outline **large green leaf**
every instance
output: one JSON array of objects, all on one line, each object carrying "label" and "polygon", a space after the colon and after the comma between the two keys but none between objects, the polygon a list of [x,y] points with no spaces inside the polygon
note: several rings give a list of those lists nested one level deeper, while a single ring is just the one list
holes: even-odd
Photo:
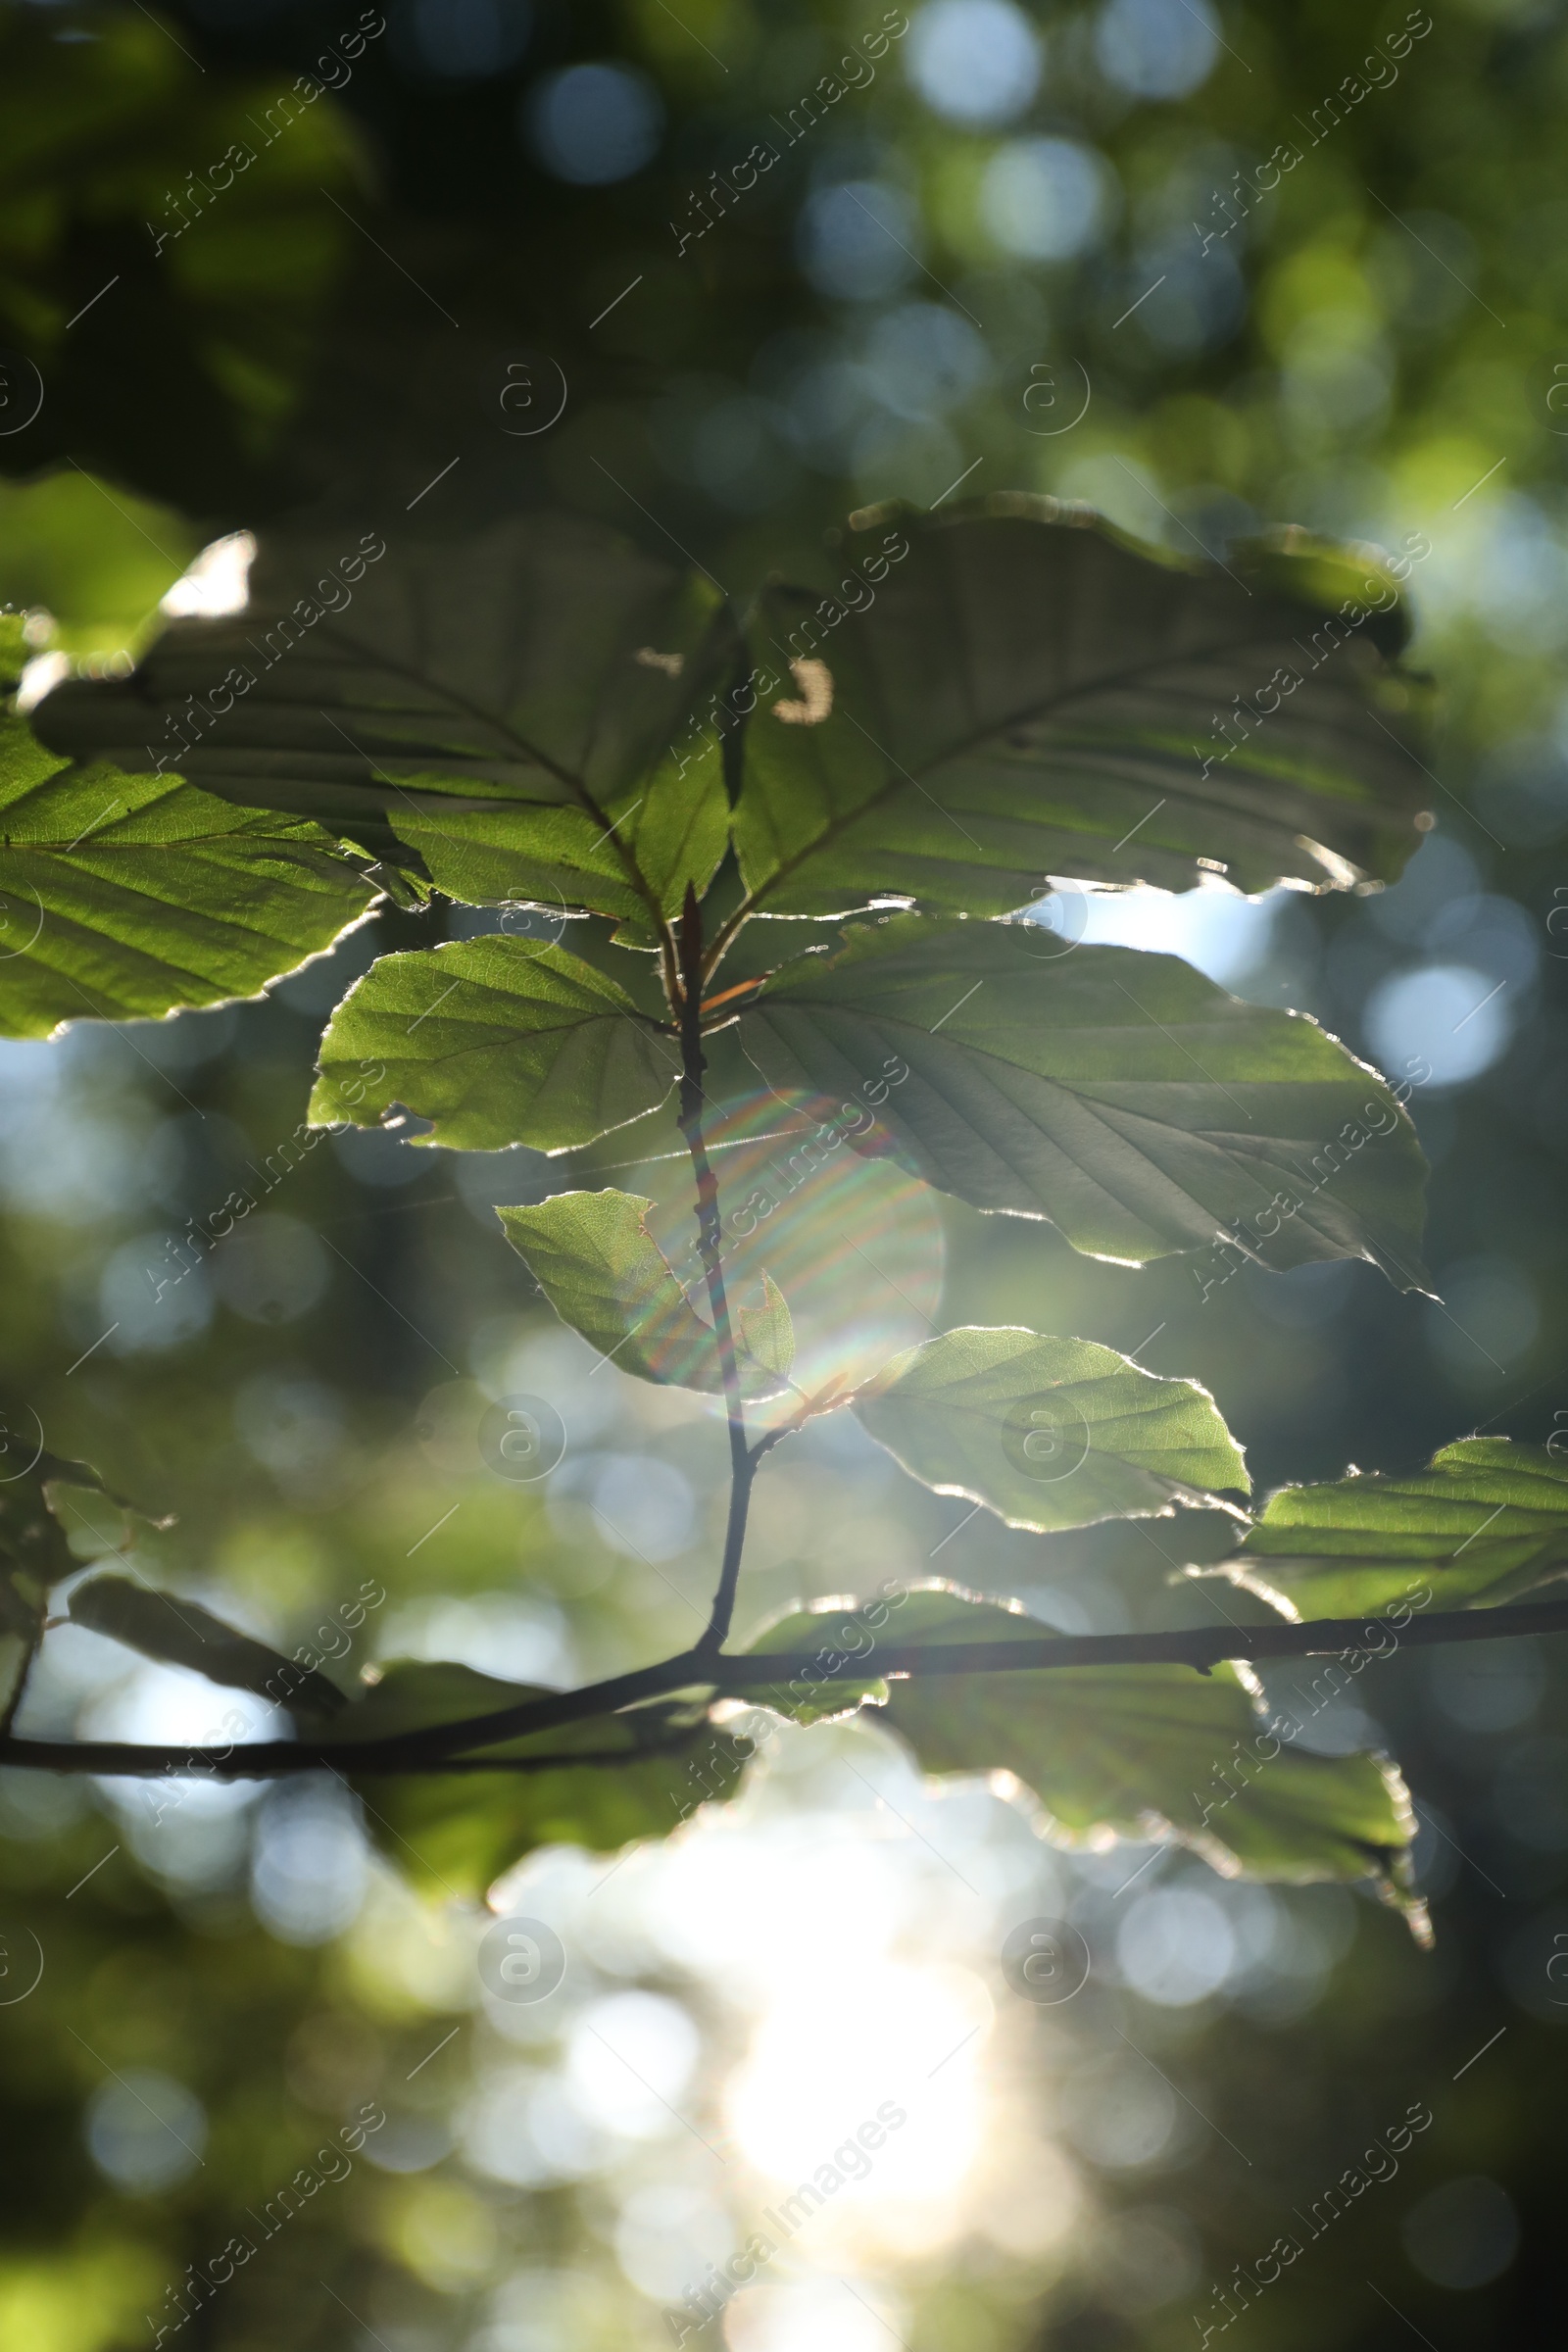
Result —
[{"label": "large green leaf", "polygon": [[1286,1488],[1273,1494],[1234,1559],[1210,1571],[1263,1596],[1293,1617],[1373,1615],[1402,1599],[1448,1608],[1495,1606],[1568,1574],[1568,1466],[1547,1449],[1499,1438],[1470,1438],[1440,1449],[1427,1469],[1406,1474],[1354,1474],[1340,1482]]},{"label": "large green leaf", "polygon": [[[1250,892],[1292,877],[1321,888],[1368,874],[1392,880],[1415,846],[1426,782],[1397,713],[1410,697],[1385,656],[1403,639],[1394,583],[1376,568],[1285,544],[1224,568],[1151,560],[1084,511],[1012,496],[978,514],[897,518],[910,550],[903,561],[876,544],[881,583],[844,600],[782,586],[765,592],[754,627],[760,658],[797,657],[799,694],[767,705],[752,723],[735,837],[744,877],[760,904],[776,913],[827,915],[899,892],[937,906],[1000,913],[1043,895],[1053,874],[1185,887],[1215,865]],[[1324,588],[1335,593],[1343,617],[1325,619]]]},{"label": "large green leaf", "polygon": [[222,1686],[246,1690],[310,1716],[334,1714],[347,1704],[344,1694],[326,1676],[289,1660],[267,1644],[234,1629],[200,1604],[119,1575],[104,1573],[87,1578],[74,1588],[68,1604],[71,1620],[158,1660],[192,1670]]},{"label": "large green leaf", "polygon": [[[562,1193],[535,1206],[502,1206],[496,1213],[560,1317],[624,1370],[646,1380],[717,1393],[723,1384],[715,1332],[696,1311],[645,1224],[652,1200],[613,1190]],[[737,1364],[744,1396],[772,1396],[785,1387],[788,1364],[784,1343],[789,1311],[774,1289],[737,1335]]]},{"label": "large green leaf", "polygon": [[37,743],[23,718],[0,718],[0,1034],[38,1037],[73,1017],[160,1017],[173,1008],[248,997],[323,950],[363,913],[373,889],[323,830],[308,820],[239,809],[172,777],[69,765]]},{"label": "large green leaf", "polygon": [[[383,854],[393,833],[420,856],[441,890],[473,904],[513,900],[636,918],[678,910],[688,882],[705,889],[728,841],[720,731],[702,716],[735,659],[732,625],[709,582],[671,569],[587,518],[533,514],[465,540],[401,543],[391,558],[375,534],[263,544],[252,570],[250,608],[228,618],[174,621],[126,685],[62,687],[40,706],[38,725],[52,743],[120,760],[151,739],[184,774],[234,801],[310,814]],[[230,706],[211,716],[212,689],[222,681]]]},{"label": "large green leaf", "polygon": [[[1230,1665],[1202,1677],[1184,1667],[1149,1665],[907,1678],[889,1683],[885,1719],[910,1744],[924,1770],[942,1774],[1009,1771],[1041,1799],[1054,1842],[1099,1846],[1113,1837],[1174,1838],[1193,1846],[1222,1872],[1297,1882],[1386,1876],[1415,1831],[1408,1795],[1395,1767],[1371,1754],[1328,1757],[1295,1749],[1274,1734],[1249,1675]],[[1043,1629],[1019,1608],[980,1600],[953,1587],[934,1584],[911,1592],[887,1623],[887,1642],[903,1645],[1029,1639]],[[818,1605],[768,1629],[771,1647],[810,1648],[824,1610],[843,1612],[843,1601]]]},{"label": "large green leaf", "polygon": [[1212,1243],[1231,1246],[1214,1279],[1245,1255],[1276,1271],[1319,1259],[1364,1255],[1404,1289],[1418,1283],[1424,1163],[1411,1123],[1379,1078],[1306,1017],[1238,1002],[1178,958],[1108,946],[1042,957],[1030,925],[903,915],[853,931],[835,956],[802,957],[769,980],[740,1021],[741,1042],[774,1086],[806,1086],[837,1101],[868,1074],[905,1066],[859,1148],[886,1148],[886,1130],[924,1179],[987,1210],[1050,1218],[1077,1249],[1131,1263]]},{"label": "large green leaf", "polygon": [[432,1121],[430,1144],[484,1151],[522,1142],[549,1152],[583,1144],[641,1115],[663,1099],[680,1066],[675,1045],[616,983],[563,948],[538,948],[522,938],[487,936],[381,958],[349,992],[326,1029],[309,1115],[318,1125],[344,1118],[371,1126],[394,1102]]},{"label": "large green leaf", "polygon": [[963,1327],[901,1353],[853,1399],[858,1418],[914,1476],[935,1490],[986,1504],[1011,1526],[1042,1531],[1082,1526],[1114,1516],[1166,1515],[1177,1502],[1211,1506],[1214,1489],[1250,1490],[1244,1459],[1208,1394],[1194,1382],[1157,1378],[1106,1347],[1019,1329]]},{"label": "large green leaf", "polygon": [[[456,1775],[362,1776],[370,1828],[401,1871],[448,1891],[476,1896],[511,1864],[543,1844],[570,1844],[606,1854],[635,1840],[665,1837],[705,1802],[731,1794],[752,1750],[745,1738],[707,1724],[701,1710],[661,1702],[514,1740],[486,1755],[521,1761],[528,1769]],[[493,1712],[544,1691],[495,1679],[459,1664],[397,1661],[385,1668],[380,1681],[319,1735],[344,1741],[348,1771],[354,1742]],[[541,1758],[566,1759],[541,1768]]]}]

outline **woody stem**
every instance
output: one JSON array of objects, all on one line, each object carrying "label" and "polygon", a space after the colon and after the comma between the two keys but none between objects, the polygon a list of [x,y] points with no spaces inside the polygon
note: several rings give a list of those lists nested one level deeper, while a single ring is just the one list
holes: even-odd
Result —
[{"label": "woody stem", "polygon": [[731,1492],[724,1548],[709,1622],[697,1647],[702,1652],[717,1651],[730,1631],[756,1465],[748,1450],[733,1329],[722,1269],[722,1231],[717,1181],[709,1158],[703,1125],[705,1057],[702,1046],[703,953],[701,912],[694,889],[688,885],[679,937],[682,989],[680,1015],[682,1062],[679,1122],[687,1140],[695,1177],[701,1258],[704,1265],[725,1403],[731,1469]]}]

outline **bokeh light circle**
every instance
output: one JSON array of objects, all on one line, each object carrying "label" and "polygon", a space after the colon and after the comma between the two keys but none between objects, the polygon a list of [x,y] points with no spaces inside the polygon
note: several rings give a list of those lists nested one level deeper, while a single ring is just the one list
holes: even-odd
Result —
[{"label": "bokeh light circle", "polygon": [[1496,982],[1475,967],[1455,963],[1428,965],[1382,982],[1365,1006],[1365,1028],[1376,1060],[1383,1068],[1408,1068],[1415,1059],[1428,1063],[1433,1085],[1460,1085],[1490,1067],[1503,1053],[1512,1036],[1512,1021]]},{"label": "bokeh light circle", "polygon": [[555,176],[574,185],[609,185],[632,176],[653,159],[663,131],[663,109],[654,86],[641,74],[622,65],[597,62],[572,65],[542,77],[526,95],[521,121],[528,142],[541,163]]},{"label": "bokeh light circle", "polygon": [[932,0],[910,23],[907,69],[916,90],[935,113],[969,125],[993,124],[1011,121],[1027,108],[1038,89],[1043,70],[1042,42],[1031,21],[1009,0]]}]

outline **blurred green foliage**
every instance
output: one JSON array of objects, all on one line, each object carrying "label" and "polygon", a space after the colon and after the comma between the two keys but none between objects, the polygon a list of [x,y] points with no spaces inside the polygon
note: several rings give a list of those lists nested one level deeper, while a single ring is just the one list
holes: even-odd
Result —
[{"label": "blurred green foliage", "polygon": [[[1568,527],[1562,478],[1568,31],[1557,0],[1446,7],[1375,87],[1404,19],[1345,6],[1030,9],[1042,72],[1021,106],[964,120],[964,50],[922,50],[924,17],[796,144],[778,126],[877,13],[777,6],[401,6],[325,95],[161,251],[167,206],[352,28],[352,13],[199,0],[179,12],[10,5],[0,17],[1,598],[36,616],[27,650],[104,661],[143,643],[159,598],[205,540],[287,514],[434,533],[546,499],[580,506],[744,587],[793,535],[806,560],[857,505],[1010,486],[1084,498],[1178,554],[1283,521],[1414,553],[1411,589],[1446,716],[1431,841],[1383,898],[1279,903],[1255,920],[1198,893],[1188,947],[1246,996],[1303,1008],[1406,1082],[1435,1175],[1429,1249],[1445,1310],[1357,1267],[1201,1286],[1182,1260],[1134,1274],[948,1205],[943,1317],[1086,1334],[1211,1388],[1259,1484],[1413,1466],[1467,1428],[1546,1442],[1563,1425],[1568,1040],[1560,983]],[[722,1461],[711,1425],[625,1383],[590,1391],[490,1212],[544,1190],[528,1152],[467,1161],[377,1135],[331,1139],[278,1179],[328,1009],[371,954],[467,934],[463,915],[383,912],[332,957],[254,1005],[9,1047],[0,1055],[2,1368],[51,1438],[178,1523],[150,1535],[87,1510],[75,1548],[179,1584],[273,1642],[335,1648],[344,1601],[370,1580],[387,1591],[336,1672],[399,1650],[538,1681],[608,1670],[692,1637],[710,1588]],[[990,1947],[950,1931],[965,1871],[1011,1916],[1072,1903],[1097,1950],[1122,1950],[1124,1851],[1043,1889],[1027,1833],[998,1800],[936,1809],[862,1729],[810,1768],[782,1755],[750,1802],[773,1871],[864,1830],[832,1898],[873,1881],[890,1804],[915,1823],[907,1951],[975,1961],[998,2002],[994,2060],[1062,2149],[1088,2217],[1054,2238],[1022,2210],[1019,2180],[1070,2188],[1000,2106],[985,2198],[930,2207],[921,2239],[865,2261],[903,2282],[898,2330],[916,2352],[1165,2352],[1215,2320],[1213,2294],[1415,2099],[1435,2117],[1392,2185],[1371,2189],[1238,2324],[1270,2352],[1381,2345],[1409,2326],[1446,2346],[1511,2344],[1551,2322],[1567,1871],[1561,1664],[1541,1644],[1480,1666],[1398,1655],[1343,1700],[1385,1726],[1416,1791],[1438,1951],[1337,1888],[1276,1896],[1274,1960],[1189,2003],[1152,2001],[1100,1974],[1070,2010],[1010,2007]],[[367,1793],[367,1827],[433,1895],[374,1862],[341,1788],[248,1803],[0,1775],[0,2031],[8,2093],[0,2326],[37,2352],[117,2352],[153,2341],[172,2283],[216,2253],[368,2100],[389,2122],[173,2342],[522,2352],[670,2340],[658,2315],[711,2255],[660,2290],[623,2216],[684,2159],[689,2140],[534,2139],[531,2176],[449,2155],[506,2066],[562,2081],[552,2038],[509,2043],[472,2012],[475,1913],[442,1889],[444,1829]],[[1199,1521],[1030,1537],[897,1484],[826,1440],[763,1473],[748,1623],[804,1598],[936,1569],[1074,1628],[1205,1619],[1214,1590],[1166,1580],[1227,1540]],[[718,2086],[752,2031],[745,1949],[783,1935],[738,1853],[705,1919],[719,1961],[646,1934],[630,1901],[596,1949],[599,1996],[643,1986],[698,2019],[705,2060],[682,2111],[716,2138]],[[549,74],[579,61],[621,60],[658,95],[659,145],[643,170],[599,185],[548,170],[535,128]],[[228,1694],[151,1676],[66,1633],[32,1728],[220,1731]],[[1452,1083],[1395,1066],[1388,990],[1443,966],[1502,990],[1480,1060]],[[1488,2280],[1448,2287],[1414,2260],[1422,2199],[1479,2173],[1504,2187],[1523,2227],[1519,2255]],[[572,1399],[572,1478],[546,1491],[497,1482],[472,1441],[489,1398],[530,1383]],[[201,1270],[155,1298],[185,1223],[260,1178],[276,1251],[216,1294]],[[779,162],[684,250],[696,197],[763,139]],[[137,2095],[173,2117],[198,2157],[162,2186],[136,2133]],[[615,1534],[623,1494],[666,1505],[668,1549],[645,1561]],[[552,385],[567,385],[560,422],[517,437],[508,384]],[[1329,129],[1319,116],[1351,73],[1367,89]],[[815,2074],[853,2073],[824,2025]]]}]

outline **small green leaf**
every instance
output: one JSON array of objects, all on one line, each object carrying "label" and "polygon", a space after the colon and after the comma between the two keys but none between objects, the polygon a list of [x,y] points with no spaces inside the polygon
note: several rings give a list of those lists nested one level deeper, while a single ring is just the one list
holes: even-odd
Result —
[{"label": "small green leaf", "polygon": [[100,1495],[122,1513],[130,1513],[162,1531],[175,1524],[172,1514],[157,1515],[135,1500],[108,1485],[96,1469],[83,1461],[58,1456],[45,1449],[39,1456],[35,1466],[36,1476],[43,1482],[46,1496],[53,1487],[73,1487]]},{"label": "small green leaf", "polygon": [[215,1683],[263,1695],[298,1713],[327,1716],[346,1706],[345,1694],[322,1674],[291,1662],[268,1645],[233,1629],[198,1603],[106,1572],[88,1578],[74,1588],[68,1603],[71,1620],[162,1662],[191,1669]]},{"label": "small green leaf", "polygon": [[782,1382],[786,1381],[794,1365],[796,1343],[792,1316],[784,1296],[764,1269],[762,1273],[763,1302],[761,1306],[740,1306],[738,1314],[740,1346],[756,1362]]},{"label": "small green leaf", "polygon": [[309,1116],[318,1126],[341,1118],[370,1126],[395,1102],[433,1122],[428,1144],[490,1151],[520,1142],[550,1152],[587,1143],[659,1104],[678,1072],[678,1053],[621,987],[567,951],[510,938],[487,936],[381,958],[349,992],[326,1029]]},{"label": "small green leaf", "polygon": [[1548,1449],[1500,1438],[1470,1438],[1440,1449],[1426,1469],[1405,1474],[1353,1474],[1340,1482],[1283,1489],[1272,1495],[1234,1558],[1208,1571],[1255,1592],[1294,1618],[1373,1615],[1401,1600],[1447,1609],[1490,1606],[1511,1601],[1568,1573],[1568,1465]]},{"label": "small green leaf", "polygon": [[6,1470],[0,1481],[0,1570],[14,1569],[28,1592],[44,1595],[53,1585],[77,1572],[83,1564],[70,1544],[68,1526],[74,1524],[77,1532],[98,1533],[83,1505],[89,1495],[100,1496],[113,1507],[122,1528],[124,1514],[131,1513],[162,1529],[173,1524],[171,1518],[156,1518],[108,1485],[88,1463],[56,1455],[42,1445],[42,1428],[35,1411],[13,1400],[0,1400],[0,1459]]},{"label": "small green leaf", "polygon": [[1207,1392],[1193,1382],[1157,1378],[1106,1347],[1016,1329],[963,1327],[901,1353],[854,1397],[854,1409],[865,1427],[913,1476],[936,1491],[986,1504],[1010,1526],[1046,1532],[1122,1516],[1168,1515],[1176,1502],[1209,1507],[1215,1489],[1250,1490],[1244,1459]]},{"label": "small green leaf", "polygon": [[[485,1753],[526,1768],[458,1775],[366,1776],[371,1826],[401,1870],[448,1893],[481,1894],[503,1870],[543,1844],[566,1844],[601,1853],[670,1834],[705,1802],[732,1795],[752,1749],[745,1738],[708,1724],[703,1710],[662,1701],[515,1740]],[[345,1742],[345,1768],[352,1774],[352,1747],[357,1741],[489,1714],[545,1691],[498,1680],[462,1665],[398,1661],[321,1735]]]},{"label": "small green leaf", "polygon": [[773,586],[760,600],[753,631],[760,662],[792,662],[794,688],[764,704],[751,725],[735,836],[744,880],[769,912],[822,916],[901,894],[932,906],[999,914],[1044,895],[1053,874],[1184,889],[1216,864],[1249,892],[1290,877],[1321,889],[1369,873],[1392,881],[1417,844],[1427,780],[1405,738],[1412,686],[1392,662],[1406,632],[1396,583],[1372,561],[1348,566],[1298,536],[1273,547],[1237,553],[1226,569],[1141,551],[1086,511],[1011,496],[928,520],[889,508],[836,550],[835,594]]},{"label": "small green leaf", "polygon": [[835,1101],[854,1093],[867,1072],[892,1073],[873,1127],[850,1139],[861,1151],[899,1149],[921,1177],[985,1210],[1049,1218],[1080,1251],[1131,1263],[1209,1246],[1210,1263],[1194,1269],[1212,1288],[1246,1258],[1277,1271],[1327,1258],[1366,1256],[1403,1289],[1417,1285],[1425,1165],[1411,1122],[1380,1078],[1308,1018],[1237,1001],[1177,957],[1103,945],[1046,955],[1054,939],[1027,924],[901,917],[851,931],[835,955],[804,957],[776,974],[740,1017],[740,1040],[774,1087],[807,1086]]},{"label": "small green leaf", "polygon": [[115,1020],[161,1017],[172,1009],[250,997],[327,948],[366,911],[373,889],[325,832],[310,821],[238,809],[173,777],[67,766],[37,742],[22,718],[0,716],[0,1033],[44,1036],[67,1020],[88,1015]]},{"label": "small green leaf", "polygon": [[793,1678],[788,1684],[760,1681],[729,1692],[730,1697],[767,1708],[799,1725],[838,1720],[857,1712],[862,1704],[885,1705],[890,1688],[881,1676],[848,1677],[838,1671],[847,1659],[874,1652],[876,1633],[888,1626],[891,1603],[885,1600],[863,1603],[838,1596],[790,1607],[771,1620],[745,1644],[741,1654],[764,1656],[771,1652],[811,1655],[813,1670]]},{"label": "small green leaf", "polygon": [[[885,1720],[910,1743],[923,1769],[938,1774],[1010,1772],[1040,1798],[1054,1842],[1098,1847],[1112,1838],[1174,1838],[1195,1848],[1222,1872],[1294,1882],[1389,1876],[1415,1832],[1408,1794],[1395,1766],[1371,1754],[1330,1757],[1299,1751],[1271,1731],[1251,1675],[1231,1664],[1202,1677],[1182,1666],[1139,1665],[918,1677],[891,1683]],[[953,1587],[934,1584],[911,1591],[886,1627],[889,1645],[1030,1639],[1047,1630],[1017,1607],[983,1601]]]},{"label": "small green leaf", "polygon": [[[699,1316],[646,1225],[652,1200],[612,1190],[560,1194],[534,1206],[504,1206],[497,1211],[512,1244],[523,1257],[560,1317],[622,1369],[646,1380],[716,1393],[723,1389],[717,1343],[711,1326]],[[742,1394],[754,1397],[777,1394],[785,1380],[762,1361],[737,1352]],[[769,1329],[779,1330],[768,1303]]]}]

